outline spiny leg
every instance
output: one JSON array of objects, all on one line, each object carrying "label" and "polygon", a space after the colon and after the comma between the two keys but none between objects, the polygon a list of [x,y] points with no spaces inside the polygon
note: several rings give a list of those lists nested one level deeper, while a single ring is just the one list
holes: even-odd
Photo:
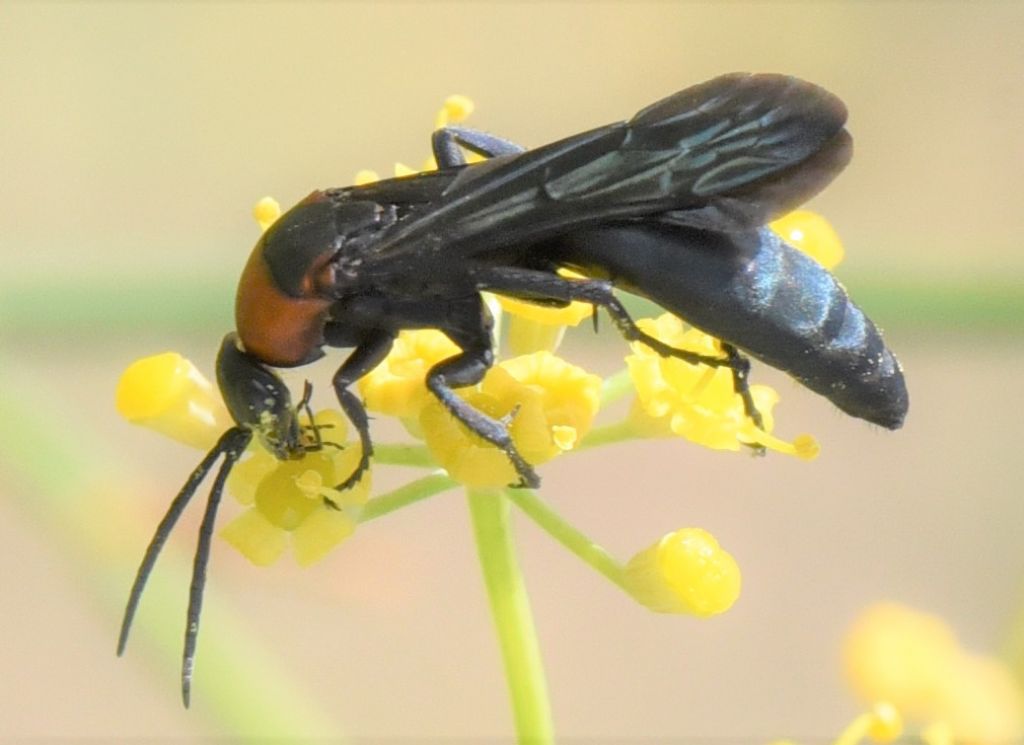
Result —
[{"label": "spiny leg", "polygon": [[200,484],[212,468],[217,459],[223,454],[234,448],[244,450],[252,436],[250,431],[240,427],[234,427],[225,433],[194,470],[172,502],[157,528],[147,548],[138,570],[129,595],[120,630],[117,648],[118,657],[123,654],[131,628],[143,591],[157,559],[176,523]]},{"label": "spiny leg", "polygon": [[702,364],[714,367],[728,367],[732,371],[735,389],[743,401],[745,412],[755,425],[763,429],[763,419],[753,402],[748,383],[749,361],[731,345],[723,344],[724,357],[706,355],[674,347],[647,334],[639,328],[614,293],[612,283],[605,280],[581,279],[567,279],[553,273],[522,268],[481,266],[473,268],[473,275],[480,289],[517,296],[528,300],[532,297],[551,298],[559,300],[587,302],[605,309],[620,332],[627,340],[641,342],[662,356],[677,358],[691,364]]},{"label": "spiny leg", "polygon": [[525,148],[503,138],[473,129],[454,126],[449,126],[435,130],[432,136],[432,147],[435,158],[440,168],[454,167],[467,164],[462,147],[487,158],[524,152]]},{"label": "spiny leg", "polygon": [[251,433],[243,429],[243,435],[236,436],[232,444],[224,450],[225,457],[212,486],[200,528],[190,587],[182,665],[181,681],[183,702],[186,708],[190,705],[191,683],[194,669],[195,655],[204,590],[217,511],[221,500],[226,479],[251,438]]},{"label": "spiny leg", "polygon": [[524,460],[515,447],[506,423],[496,420],[477,410],[456,394],[453,389],[474,385],[482,379],[493,363],[493,354],[488,340],[485,346],[474,346],[463,350],[460,354],[436,364],[429,372],[426,379],[427,388],[433,393],[447,410],[473,432],[500,449],[509,459],[521,479],[517,486],[535,488],[541,483],[533,468]]},{"label": "spiny leg", "polygon": [[354,486],[368,468],[373,452],[372,440],[370,435],[368,418],[365,408],[359,398],[349,390],[349,386],[375,368],[389,353],[395,338],[392,331],[377,331],[362,341],[352,352],[333,377],[333,386],[343,411],[356,430],[360,438],[361,452],[360,461],[351,475],[335,488],[342,491]]},{"label": "spiny leg", "polygon": [[764,424],[762,415],[757,409],[750,391],[749,380],[750,362],[748,358],[740,353],[733,345],[722,342],[721,348],[731,362],[730,366],[733,376],[734,390],[743,399],[745,412],[757,428],[764,430]]}]

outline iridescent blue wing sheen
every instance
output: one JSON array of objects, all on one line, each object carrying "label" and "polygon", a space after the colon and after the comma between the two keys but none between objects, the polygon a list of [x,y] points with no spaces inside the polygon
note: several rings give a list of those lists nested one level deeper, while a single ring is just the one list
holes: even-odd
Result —
[{"label": "iridescent blue wing sheen", "polygon": [[847,112],[839,99],[818,86],[788,76],[732,74],[689,88],[645,108],[628,121],[595,129],[521,154],[498,157],[456,171],[437,198],[414,209],[379,235],[374,251],[393,258],[394,252],[416,251],[426,242],[466,255],[506,245],[543,239],[576,228],[658,214],[678,224],[730,232],[754,228],[806,201],[829,182],[850,158],[850,138],[843,128]]}]

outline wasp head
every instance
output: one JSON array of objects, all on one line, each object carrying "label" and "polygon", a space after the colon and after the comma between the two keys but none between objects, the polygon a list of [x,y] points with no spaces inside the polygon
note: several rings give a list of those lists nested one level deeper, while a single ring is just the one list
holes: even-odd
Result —
[{"label": "wasp head", "polygon": [[289,390],[280,377],[256,359],[241,349],[236,334],[230,333],[224,338],[217,360],[217,380],[229,412],[237,424],[253,431],[267,450],[282,460],[300,458],[309,448],[304,444],[296,410],[292,404]]}]

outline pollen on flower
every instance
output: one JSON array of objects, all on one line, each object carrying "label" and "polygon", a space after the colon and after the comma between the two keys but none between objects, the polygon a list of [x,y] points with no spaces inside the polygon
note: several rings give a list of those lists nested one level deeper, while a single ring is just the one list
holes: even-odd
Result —
[{"label": "pollen on flower", "polygon": [[265,232],[280,216],[282,211],[279,203],[271,197],[267,196],[259,200],[253,208],[253,216],[259,225],[262,232]]},{"label": "pollen on flower", "polygon": [[[735,391],[733,376],[728,368],[689,363],[676,358],[664,357],[637,341],[632,346],[633,353],[625,359],[638,397],[630,417],[638,431],[652,435],[681,436],[712,449],[738,450],[743,446],[757,445],[804,459],[812,459],[818,455],[818,445],[810,435],[802,435],[791,443],[771,435],[774,424],[772,412],[778,400],[778,393],[766,385],[750,385],[750,395],[763,420],[764,429],[757,427],[748,415],[742,399]],[[641,319],[638,324],[645,332],[677,348],[689,350],[707,356],[722,357],[720,341],[688,326],[671,314],[664,314],[656,319]]]},{"label": "pollen on flower", "polygon": [[[888,700],[909,718],[924,724],[946,723],[954,740],[983,745],[1016,741],[1024,734],[1024,712],[1020,690],[1007,667],[996,659],[969,653],[961,647],[950,627],[939,618],[893,603],[885,603],[871,607],[858,618],[848,635],[844,649],[846,670],[854,689],[864,698]],[[942,728],[932,733],[941,740]]]},{"label": "pollen on flower", "polygon": [[118,383],[115,396],[116,407],[121,416],[130,422],[150,428],[185,444],[205,450],[213,446],[222,433],[233,424],[219,393],[191,362],[177,353],[168,352],[139,359],[126,368]]},{"label": "pollen on flower", "polygon": [[[369,496],[370,478],[368,472],[352,489],[341,492],[333,488],[353,471],[359,460],[359,449],[346,444],[347,424],[339,412],[328,410],[316,413],[314,422],[322,444],[321,449],[309,452],[297,460],[279,461],[257,446],[249,457],[238,465],[228,482],[229,492],[250,508],[227,524],[221,531],[222,536],[255,564],[266,565],[278,559],[290,543],[297,563],[306,566],[320,559],[355,530],[359,511]],[[307,431],[314,427],[305,419],[302,424]]]},{"label": "pollen on flower", "polygon": [[667,535],[647,549],[634,556],[626,565],[625,576],[627,587],[636,600],[655,612],[687,614],[704,617],[721,613],[729,609],[739,596],[741,581],[740,571],[733,557],[719,545],[714,536],[700,528],[685,528]]},{"label": "pollen on flower", "polygon": [[[488,371],[479,388],[459,391],[459,395],[475,408],[495,419],[508,418],[510,435],[518,451],[528,463],[535,465],[549,461],[579,441],[590,429],[599,406],[601,379],[547,352],[539,352],[504,361]],[[468,486],[481,487],[504,486],[517,480],[517,475],[504,453],[465,428],[436,400],[428,398],[421,414],[420,422],[427,444],[435,458],[453,478]]]},{"label": "pollen on flower", "polygon": [[808,210],[799,209],[792,212],[770,223],[769,227],[788,243],[806,253],[828,269],[832,269],[840,263],[845,255],[841,240],[829,221],[821,215]]}]

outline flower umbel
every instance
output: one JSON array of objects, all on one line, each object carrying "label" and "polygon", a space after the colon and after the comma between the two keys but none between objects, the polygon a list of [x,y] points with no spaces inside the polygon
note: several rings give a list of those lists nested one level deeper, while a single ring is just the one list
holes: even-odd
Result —
[{"label": "flower umbel", "polygon": [[[227,478],[228,488],[246,509],[222,527],[221,536],[256,565],[272,564],[290,548],[302,567],[319,560],[353,533],[357,525],[459,484],[466,489],[480,554],[503,646],[520,736],[525,741],[546,743],[553,739],[540,660],[509,530],[508,511],[513,504],[568,549],[652,611],[708,617],[728,610],[738,597],[742,580],[735,559],[703,528],[673,531],[623,564],[557,514],[530,490],[507,488],[520,479],[506,453],[465,426],[454,414],[459,407],[443,404],[427,391],[425,379],[432,367],[459,354],[459,346],[438,330],[401,331],[386,359],[357,383],[368,412],[399,419],[417,443],[375,443],[377,463],[443,469],[372,499],[369,471],[352,489],[338,490],[360,462],[360,446],[348,440],[349,423],[335,410],[299,417],[307,453],[283,462],[254,442]],[[512,318],[506,342],[513,355],[501,360],[502,347],[494,349],[496,361],[479,383],[456,391],[475,411],[503,425],[522,459],[534,467],[581,448],[610,389],[599,377],[555,354],[566,326],[576,326],[595,311],[583,302],[556,309],[502,298],[501,305]],[[761,427],[750,417],[730,368],[661,357],[643,344],[635,343],[617,380],[631,379],[637,402],[625,419],[586,439],[588,448],[636,435],[675,435],[716,450],[769,449],[809,460],[817,454],[818,444],[807,434],[788,442],[771,435],[778,394],[767,386],[751,385],[749,394],[762,419]],[[205,450],[232,424],[214,389],[185,358],[171,354],[142,360],[127,370],[118,390],[118,408],[125,417]],[[637,322],[645,332],[674,347],[721,359],[725,358],[721,342],[668,315]],[[816,216],[801,215],[775,225],[796,241],[805,241],[829,261],[836,259],[838,242]],[[436,127],[463,121],[473,109],[471,100],[453,95],[436,117]],[[881,743],[899,727],[876,706],[865,727]],[[265,197],[253,211],[262,231],[281,215],[277,202]],[[240,439],[218,478],[230,468],[246,441]],[[378,174],[368,171],[358,173],[356,183],[374,182]],[[396,163],[396,176],[414,171]],[[207,455],[207,463],[227,452],[222,450]],[[232,432],[247,438],[249,432],[239,427]]]}]

